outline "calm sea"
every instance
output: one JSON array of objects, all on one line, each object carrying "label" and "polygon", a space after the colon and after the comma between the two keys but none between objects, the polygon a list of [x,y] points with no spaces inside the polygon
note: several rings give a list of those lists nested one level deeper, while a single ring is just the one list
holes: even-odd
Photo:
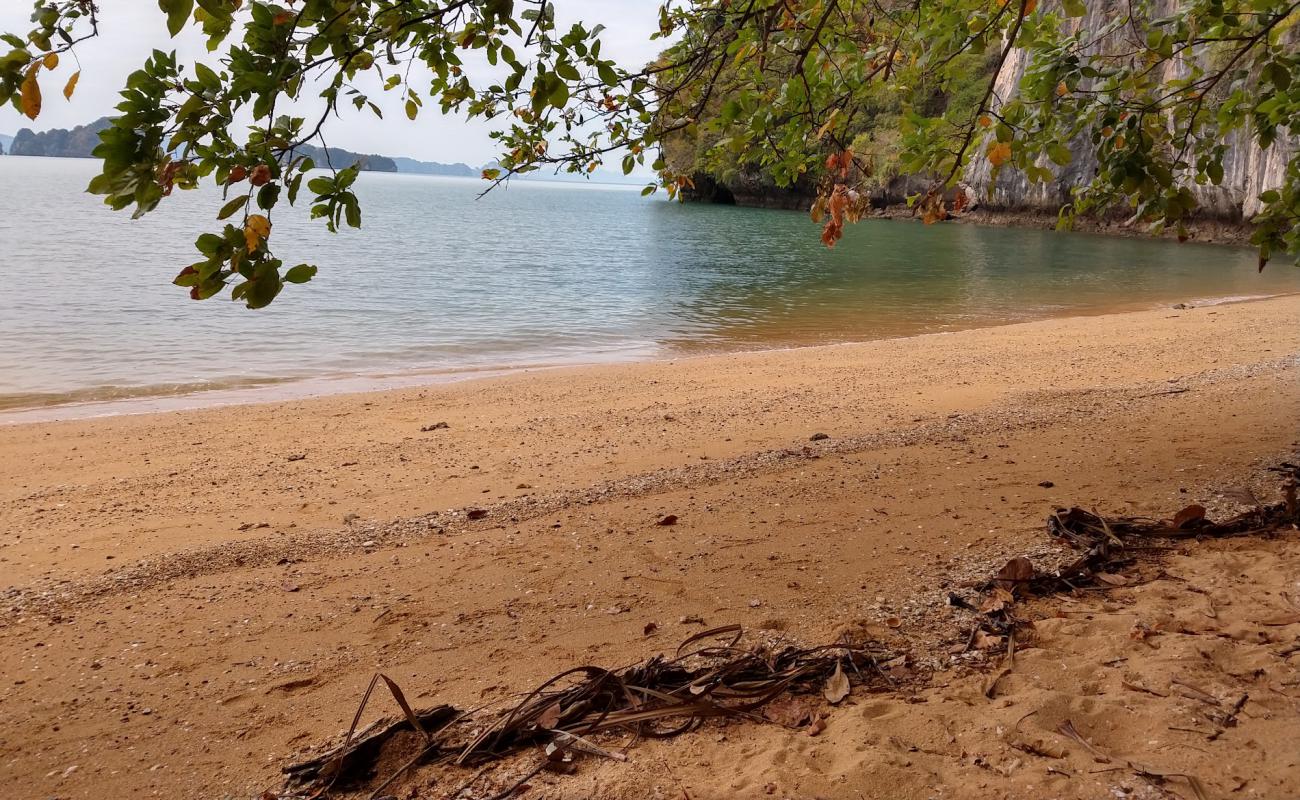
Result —
[{"label": "calm sea", "polygon": [[358,379],[409,383],[479,370],[860,340],[1183,301],[1300,291],[1300,271],[1280,262],[1259,275],[1250,249],[967,226],[872,221],[853,226],[836,249],[825,249],[806,214],[673,203],[639,196],[638,188],[520,181],[476,201],[481,181],[365,173],[359,182],[365,217],[363,230],[333,235],[297,216],[279,215],[274,236],[283,258],[317,262],[320,275],[308,286],[289,286],[273,306],[257,313],[222,298],[196,304],[168,281],[195,257],[191,240],[215,223],[216,190],[182,193],[141,222],[110,211],[82,190],[97,166],[91,161],[1,157],[0,178],[5,207],[0,217],[0,410],[275,384],[356,388]]}]

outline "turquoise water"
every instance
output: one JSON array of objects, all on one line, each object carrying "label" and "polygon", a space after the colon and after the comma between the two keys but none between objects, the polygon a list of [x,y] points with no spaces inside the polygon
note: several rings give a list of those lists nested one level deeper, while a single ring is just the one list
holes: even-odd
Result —
[{"label": "turquoise water", "polygon": [[1259,275],[1250,249],[1020,230],[871,221],[852,227],[838,247],[827,251],[805,214],[673,203],[640,197],[637,188],[521,182],[476,201],[482,183],[471,180],[367,173],[360,179],[365,228],[331,237],[320,225],[284,214],[276,219],[277,249],[286,259],[314,261],[321,271],[311,285],[289,287],[272,307],[255,313],[221,298],[195,304],[169,280],[193,259],[194,233],[208,229],[219,202],[212,191],[179,194],[147,219],[133,222],[80,192],[96,167],[89,161],[2,157],[0,171],[5,208],[0,217],[0,409],[129,396],[143,396],[347,375],[433,375],[471,370],[859,340],[1199,299],[1300,291],[1300,272],[1281,261]]}]

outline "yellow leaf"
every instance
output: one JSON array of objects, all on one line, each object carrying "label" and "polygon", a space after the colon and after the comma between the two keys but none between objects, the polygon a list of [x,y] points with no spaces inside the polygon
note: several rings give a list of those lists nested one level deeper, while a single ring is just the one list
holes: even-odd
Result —
[{"label": "yellow leaf", "polygon": [[63,93],[66,99],[70,100],[74,93],[79,80],[80,71],[76,71],[69,79],[64,88]]},{"label": "yellow leaf", "polygon": [[1004,142],[996,142],[988,148],[987,155],[990,162],[994,167],[1000,167],[1011,159],[1011,147],[1010,143]]},{"label": "yellow leaf", "polygon": [[835,108],[822,126],[817,130],[815,139],[822,140],[836,120],[839,114],[839,108]]},{"label": "yellow leaf", "polygon": [[22,113],[34,121],[40,113],[42,105],[41,91],[36,77],[39,71],[39,63],[29,69],[24,80],[21,85],[20,94],[20,105]]},{"label": "yellow leaf", "polygon": [[46,69],[53,70],[59,65],[59,56],[55,53],[51,52],[44,56],[42,63]]},{"label": "yellow leaf", "polygon": [[256,251],[261,242],[270,237],[271,221],[264,215],[256,214],[248,218],[244,232],[248,250],[250,254]]},{"label": "yellow leaf", "polygon": [[748,43],[737,51],[735,58],[733,62],[733,66],[737,66],[743,61],[753,55],[757,48],[754,43]]}]

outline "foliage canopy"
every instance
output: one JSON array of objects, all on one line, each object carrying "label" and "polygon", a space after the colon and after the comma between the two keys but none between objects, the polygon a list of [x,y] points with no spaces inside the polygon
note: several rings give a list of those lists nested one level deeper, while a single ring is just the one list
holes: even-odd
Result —
[{"label": "foliage canopy", "polygon": [[[353,168],[318,172],[302,146],[324,143],[331,120],[345,113],[383,116],[373,92],[397,93],[412,120],[430,108],[494,121],[500,168],[483,173],[492,182],[547,166],[587,173],[612,157],[628,172],[650,162],[671,195],[689,185],[690,175],[673,175],[653,153],[666,136],[707,126],[710,160],[758,164],[781,184],[816,177],[824,240],[831,245],[866,208],[860,185],[872,179],[873,161],[853,152],[851,133],[884,107],[901,120],[893,157],[910,174],[932,176],[934,189],[915,198],[927,221],[943,217],[945,193],[976,158],[1023,171],[1031,181],[1049,180],[1083,143],[1097,161],[1095,174],[1061,213],[1065,225],[1075,214],[1120,209],[1156,229],[1184,226],[1198,206],[1190,186],[1222,183],[1227,136],[1244,136],[1263,149],[1300,131],[1300,0],[1137,0],[1114,4],[1091,0],[742,0],[667,0],[660,9],[661,58],[641,68],[624,68],[601,49],[601,25],[557,26],[553,0],[157,0],[173,36],[190,27],[206,36],[211,57],[191,64],[156,49],[128,79],[114,123],[95,152],[104,167],[89,187],[114,208],[147,214],[174,191],[214,180],[227,193],[214,230],[197,236],[199,259],[174,280],[199,300],[226,289],[252,307],[266,306],[288,283],[308,282],[317,270],[306,263],[288,268],[272,251],[274,209],[305,200],[330,230],[362,224]],[[8,52],[0,56],[0,98],[35,120],[51,85],[71,98],[81,72],[52,78],[81,44],[113,21],[94,0],[35,0],[31,31],[2,34]],[[1262,265],[1274,253],[1300,251],[1300,150],[1296,148],[1281,186],[1263,193],[1255,233]],[[1027,63],[1015,93],[998,93],[997,75],[1014,55]],[[964,97],[936,111],[923,101],[932,90]]]}]

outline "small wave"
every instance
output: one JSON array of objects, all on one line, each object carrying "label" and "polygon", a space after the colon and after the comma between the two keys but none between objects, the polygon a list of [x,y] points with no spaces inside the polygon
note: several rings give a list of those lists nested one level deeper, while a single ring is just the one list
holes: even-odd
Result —
[{"label": "small wave", "polygon": [[20,410],[160,397],[168,397],[214,391],[248,389],[286,383],[296,379],[284,377],[267,377],[263,378],[235,378],[183,383],[168,383],[132,386],[114,385],[95,386],[60,392],[0,393],[0,410]]},{"label": "small wave", "polygon": [[1197,299],[1189,302],[1188,304],[1196,307],[1207,306],[1214,306],[1270,299],[1271,298],[1281,296],[1277,294],[1252,294],[1248,295],[1234,295]]}]

